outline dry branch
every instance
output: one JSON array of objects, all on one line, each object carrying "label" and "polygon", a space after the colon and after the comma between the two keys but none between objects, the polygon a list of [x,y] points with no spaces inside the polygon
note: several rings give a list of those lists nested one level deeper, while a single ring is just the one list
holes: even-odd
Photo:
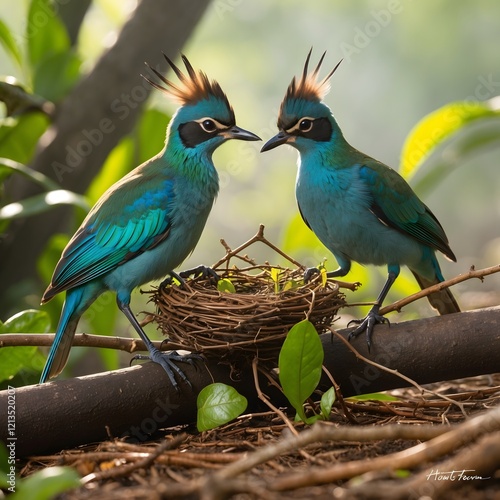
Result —
[{"label": "dry branch", "polygon": [[[445,426],[431,428],[436,431],[441,430],[445,432],[429,441],[400,452],[385,456],[321,468],[308,469],[305,473],[295,473],[274,482],[271,488],[278,491],[292,489],[314,485],[328,483],[361,475],[371,471],[384,470],[391,470],[395,468],[410,469],[434,460],[476,440],[480,436],[500,430],[500,406],[484,414],[469,420],[450,430]],[[325,428],[320,436],[309,436],[304,431],[296,440],[296,446],[292,447],[292,439],[279,443],[284,450],[297,449],[318,440],[322,441],[332,439],[345,439],[344,432],[337,432],[347,429],[334,427],[330,433]],[[372,429],[379,430],[378,428],[368,428],[355,429],[351,434],[355,436],[353,441],[361,441],[366,434],[368,440]],[[390,439],[397,439],[401,433],[396,428],[390,434]],[[237,463],[227,467],[232,467],[237,468]],[[412,429],[417,433],[418,427]]]},{"label": "dry branch", "polygon": [[[110,435],[120,437],[127,433],[139,441],[144,441],[159,428],[194,422],[196,418],[196,396],[201,389],[214,381],[231,384],[249,400],[249,412],[261,410],[249,366],[239,381],[231,380],[231,372],[228,366],[218,364],[218,360],[209,358],[206,366],[199,362],[196,368],[185,364],[183,368],[192,383],[193,389],[182,386],[182,392],[178,394],[169,385],[166,375],[160,366],[150,363],[111,372],[16,389],[16,425],[18,457],[55,451],[105,439]],[[364,339],[356,339],[352,345],[364,356],[400,372],[421,384],[497,372],[500,365],[500,350],[492,347],[499,345],[500,306],[492,308],[395,324],[377,326],[371,353],[368,353]],[[397,376],[377,369],[362,362],[338,339],[326,334],[321,336],[325,352],[325,365],[341,388],[343,396],[380,391],[408,385]],[[276,406],[287,404],[279,392],[261,382],[262,389]],[[0,439],[5,440],[7,430],[6,411],[0,414]],[[0,407],[7,406],[7,392],[0,393]],[[325,390],[331,387],[326,375],[319,388]]]}]

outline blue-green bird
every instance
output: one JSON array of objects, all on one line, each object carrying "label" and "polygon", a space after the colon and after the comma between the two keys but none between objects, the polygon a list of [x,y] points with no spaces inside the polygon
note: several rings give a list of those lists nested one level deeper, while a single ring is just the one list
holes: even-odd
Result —
[{"label": "blue-green bird", "polygon": [[[318,75],[325,53],[321,58],[315,70],[308,74],[309,52],[302,75],[299,79],[293,79],[281,104],[278,120],[279,133],[263,145],[262,152],[284,144],[289,144],[298,150],[300,158],[296,183],[296,197],[301,215],[306,223],[336,258],[340,268],[329,273],[328,277],[341,277],[349,272],[352,260],[364,264],[387,265],[388,275],[386,283],[366,318],[355,322],[360,325],[348,335],[350,339],[365,331],[369,347],[374,326],[387,320],[378,312],[390,288],[399,274],[401,265],[408,266],[422,288],[444,281],[435,252],[439,251],[452,261],[456,261],[443,228],[428,207],[420,200],[407,183],[396,171],[352,147],[345,139],[330,109],[322,100],[329,89],[329,81],[339,64],[322,80],[318,81]],[[428,296],[431,305],[442,314],[460,312],[459,307],[450,291],[445,289]]]},{"label": "blue-green bird", "polygon": [[132,171],[106,191],[91,210],[64,250],[54,272],[51,283],[42,297],[43,304],[57,294],[66,290],[66,298],[54,340],[40,381],[44,382],[60,373],[66,364],[77,325],[81,316],[100,294],[108,290],[116,291],[117,306],[123,312],[148,348],[150,359],[162,365],[173,385],[177,388],[174,372],[188,383],[186,376],[174,362],[191,360],[176,353],[164,353],[155,348],[141,327],[130,308],[131,293],[133,289],[147,282],[175,274],[174,270],[195,249],[219,189],[218,175],[212,160],[212,153],[229,138],[249,141],[260,140],[258,136],[236,126],[234,111],[219,84],[209,80],[205,73],[194,70],[186,57],[182,56],[187,75],[164,56],[180,81],[180,85],[172,83],[155,70],[151,68],[166,86],[159,85],[145,78],[154,86],[182,104],[168,124],[165,145],[161,152]]}]

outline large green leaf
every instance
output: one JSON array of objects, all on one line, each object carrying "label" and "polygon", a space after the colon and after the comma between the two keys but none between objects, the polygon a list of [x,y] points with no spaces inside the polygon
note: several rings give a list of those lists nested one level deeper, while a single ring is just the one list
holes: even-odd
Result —
[{"label": "large green leaf", "polygon": [[[478,127],[470,127],[455,141],[447,148],[446,153],[433,160],[430,168],[426,169],[425,175],[421,177],[413,183],[414,190],[421,194],[430,192],[455,169],[463,163],[478,157],[484,152],[492,148],[500,146],[500,120],[490,120]],[[400,282],[398,277],[396,283]]]},{"label": "large green leaf", "polygon": [[[5,333],[46,333],[50,331],[51,324],[50,319],[47,313],[43,311],[33,310],[27,310],[17,314],[9,319],[4,323],[0,323],[0,334]],[[22,369],[27,368],[32,368],[32,361],[37,353],[37,347],[31,347],[5,347],[0,349],[0,381],[7,380],[11,378]]]},{"label": "large green leaf", "polygon": [[50,500],[57,497],[62,493],[71,489],[77,488],[80,484],[80,478],[76,470],[70,467],[55,466],[45,468],[36,472],[28,477],[19,481],[19,485],[15,494],[8,497],[14,500],[20,500],[24,499],[37,500]]},{"label": "large green leaf", "polygon": [[168,115],[156,109],[147,109],[142,115],[138,124],[136,136],[138,139],[137,150],[138,148],[137,163],[140,164],[159,153],[164,146],[166,134],[166,129],[170,119]]},{"label": "large green leaf", "polygon": [[453,102],[442,107],[423,118],[410,132],[403,147],[401,158],[400,173],[407,179],[414,175],[418,168],[439,144],[469,123],[481,119],[500,116],[500,107],[498,98],[483,102]]},{"label": "large green leaf", "polygon": [[33,77],[33,89],[36,94],[42,96],[46,99],[55,102],[60,101],[73,87],[80,77],[80,73],[81,59],[77,54],[71,51],[61,53],[57,53],[44,59],[35,69]]},{"label": "large green leaf", "polygon": [[29,164],[35,151],[35,148],[40,137],[47,128],[49,124],[49,119],[45,114],[39,113],[27,113],[18,117],[6,119],[0,122],[0,157],[10,158],[24,164]]},{"label": "large green leaf", "polygon": [[0,158],[0,181],[11,174],[14,173],[20,174],[43,187],[46,191],[53,190],[57,190],[60,186],[51,179],[45,175],[19,162],[17,162],[8,158]]},{"label": "large green leaf", "polygon": [[197,427],[200,432],[214,428],[224,424],[239,416],[247,408],[247,399],[236,391],[233,387],[220,383],[213,383],[201,390],[197,399]]},{"label": "large green leaf", "polygon": [[[67,52],[70,48],[70,39],[64,26],[54,9],[50,0],[32,0],[29,7],[25,36],[28,42],[28,55],[32,68],[35,69],[47,59],[55,54]],[[55,79],[59,75],[54,75]]]},{"label": "large green leaf", "polygon": [[279,379],[285,395],[303,421],[309,421],[305,415],[303,408],[304,402],[310,397],[320,381],[324,356],[323,348],[316,329],[309,320],[303,320],[292,327],[287,336],[279,355]]},{"label": "large green leaf", "polygon": [[89,211],[89,206],[84,196],[78,194],[67,190],[60,189],[33,196],[25,200],[12,203],[0,208],[0,220],[11,220],[26,217],[43,213],[58,205],[73,205],[81,208],[86,211]]},{"label": "large green leaf", "polygon": [[93,180],[86,193],[87,197],[92,204],[96,203],[104,191],[135,167],[133,160],[134,145],[130,137],[126,137],[111,151],[99,173]]},{"label": "large green leaf", "polygon": [[22,65],[22,57],[18,45],[15,40],[10,30],[6,24],[0,19],[0,43],[4,48],[9,55],[14,59],[16,63],[20,66]]}]

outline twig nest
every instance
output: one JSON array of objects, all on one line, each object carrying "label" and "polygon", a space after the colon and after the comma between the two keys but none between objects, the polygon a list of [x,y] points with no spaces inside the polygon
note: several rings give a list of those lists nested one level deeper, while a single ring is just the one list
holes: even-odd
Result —
[{"label": "twig nest", "polygon": [[[207,356],[215,357],[232,365],[237,361],[252,360],[256,355],[260,361],[277,362],[279,352],[288,332],[293,325],[307,318],[313,323],[319,333],[324,333],[334,320],[339,308],[347,305],[336,281],[327,280],[325,275],[319,275],[305,285],[303,279],[304,267],[264,237],[264,226],[260,225],[257,234],[234,250],[221,240],[226,253],[212,268],[220,278],[216,285],[213,280],[197,278],[188,280],[183,286],[171,285],[154,290],[151,300],[156,304],[157,312],[152,317],[173,348],[202,353]],[[242,251],[256,243],[262,243],[293,265],[293,269],[267,264],[259,265]],[[233,259],[246,264],[241,268],[233,264]]]},{"label": "twig nest", "polygon": [[256,355],[262,360],[271,359],[275,360],[290,328],[307,317],[321,334],[332,323],[339,308],[346,304],[336,282],[328,281],[324,283],[320,276],[307,284],[303,284],[303,269],[290,270],[283,268],[264,265],[251,267],[244,270],[235,268],[217,272],[221,278],[217,285],[213,281],[199,278],[187,281],[183,287],[173,285],[158,289],[152,298],[157,308],[156,321],[168,340],[179,348],[233,360],[241,355],[251,359]]}]

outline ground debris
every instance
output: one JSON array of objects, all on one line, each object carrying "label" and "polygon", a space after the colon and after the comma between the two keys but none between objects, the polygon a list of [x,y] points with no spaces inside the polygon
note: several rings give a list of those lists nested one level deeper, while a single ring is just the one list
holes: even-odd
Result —
[{"label": "ground debris", "polygon": [[[320,423],[319,432],[301,423],[294,423],[299,435],[294,437],[288,427],[274,412],[245,415],[222,427],[199,434],[193,426],[163,429],[156,439],[146,443],[132,443],[119,440],[112,440],[48,456],[32,457],[24,466],[21,476],[26,476],[44,467],[66,465],[75,468],[82,477],[82,486],[59,497],[65,500],[81,500],[89,498],[124,499],[179,498],[295,498],[332,496],[336,498],[446,498],[495,498],[500,486],[500,423],[498,417],[488,428],[455,440],[452,451],[438,450],[441,441],[461,424],[471,423],[474,417],[498,410],[500,397],[500,374],[433,384],[425,387],[434,392],[423,395],[414,388],[386,392],[398,399],[394,400],[346,398],[345,403],[358,425],[347,422],[344,411],[334,406],[329,423]],[[303,446],[293,447],[293,439],[297,442],[314,432],[318,436]],[[455,480],[443,477],[451,466],[455,472]],[[414,455],[414,461],[407,467],[405,455]],[[457,478],[463,470],[462,477],[477,477],[469,480]],[[386,460],[392,465],[383,467],[381,460]],[[428,451],[421,448],[434,442]]]}]

